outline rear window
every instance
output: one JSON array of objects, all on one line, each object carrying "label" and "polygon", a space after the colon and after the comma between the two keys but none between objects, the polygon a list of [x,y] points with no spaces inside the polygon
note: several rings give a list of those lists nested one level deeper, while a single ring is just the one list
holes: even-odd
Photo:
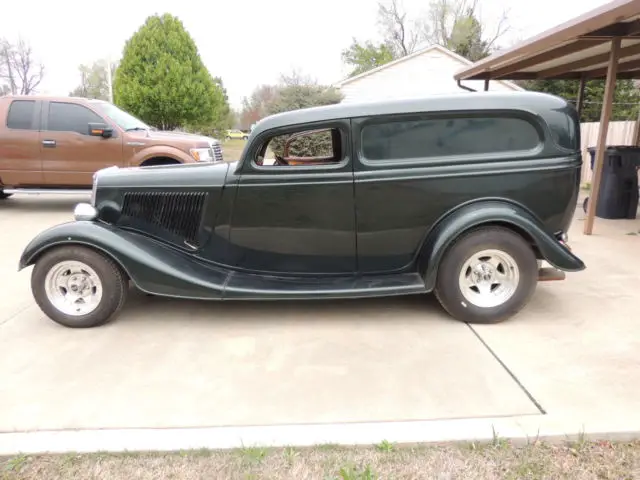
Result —
[{"label": "rear window", "polygon": [[28,130],[32,129],[32,122],[35,106],[35,101],[30,101],[16,100],[11,103],[7,118],[7,127],[13,129],[19,129]]},{"label": "rear window", "polygon": [[535,126],[526,120],[515,117],[479,117],[429,118],[394,121],[366,125],[362,131],[362,153],[367,160],[415,159],[420,158],[526,151],[536,148],[542,140]]},{"label": "rear window", "polygon": [[559,110],[551,110],[545,114],[545,118],[548,124],[552,138],[557,145],[568,150],[575,151],[580,150],[580,123],[578,119],[577,112],[573,107],[569,107]]}]

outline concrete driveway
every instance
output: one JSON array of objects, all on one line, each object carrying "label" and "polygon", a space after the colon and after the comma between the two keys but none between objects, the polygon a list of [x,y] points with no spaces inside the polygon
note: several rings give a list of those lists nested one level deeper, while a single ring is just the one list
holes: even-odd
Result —
[{"label": "concrete driveway", "polygon": [[473,327],[449,319],[431,296],[334,302],[213,303],[151,298],[134,292],[118,320],[106,326],[87,330],[70,330],[47,320],[32,300],[29,285],[30,271],[15,272],[20,250],[40,229],[70,219],[73,206],[83,197],[17,196],[0,204],[0,229],[2,233],[0,343],[0,432],[44,430],[186,427],[372,422],[540,416],[544,414],[584,416],[637,414],[640,409],[640,353],[639,315],[640,243],[640,221],[596,221],[596,235],[583,237],[580,211],[570,236],[572,246],[589,266],[585,272],[569,275],[566,281],[540,285],[530,306],[515,318],[500,325]]}]

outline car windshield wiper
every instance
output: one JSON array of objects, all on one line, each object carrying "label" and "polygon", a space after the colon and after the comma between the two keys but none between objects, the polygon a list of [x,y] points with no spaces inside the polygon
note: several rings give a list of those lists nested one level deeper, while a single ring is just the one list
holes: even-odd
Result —
[{"label": "car windshield wiper", "polygon": [[125,130],[126,132],[133,131],[145,131],[149,129],[142,127],[131,127],[133,128],[128,128]]}]

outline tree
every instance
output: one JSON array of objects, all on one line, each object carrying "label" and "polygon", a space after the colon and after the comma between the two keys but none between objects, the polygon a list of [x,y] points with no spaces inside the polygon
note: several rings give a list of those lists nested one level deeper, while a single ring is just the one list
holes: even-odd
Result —
[{"label": "tree", "polygon": [[478,0],[433,0],[430,5],[429,12],[429,20],[426,24],[425,36],[430,41],[441,45],[474,62],[488,56],[493,50],[497,41],[508,31],[508,17],[507,12],[503,12],[498,22],[495,32],[487,37],[485,29],[479,19]]},{"label": "tree", "polygon": [[[640,101],[640,91],[632,80],[617,80],[614,95],[612,115],[611,120],[617,121],[622,120],[637,120],[638,112]],[[519,82],[521,86],[529,90],[552,94],[563,98],[571,102],[575,103],[578,94],[579,84],[578,80],[532,80]],[[604,94],[604,80],[592,80],[586,82],[581,120],[585,122],[599,122]]]},{"label": "tree", "polygon": [[115,64],[111,64],[106,60],[102,59],[95,62],[91,65],[80,65],[78,69],[80,73],[81,80],[79,85],[72,91],[68,94],[72,96],[98,99],[107,101],[110,100],[108,74],[107,68],[111,68],[111,73],[113,77],[117,68]]},{"label": "tree", "polygon": [[[333,87],[320,85],[313,81],[296,73],[292,75],[282,76],[280,85],[277,86],[273,97],[265,106],[265,111],[269,115],[300,109],[335,104],[339,103],[343,97],[340,91]],[[306,155],[313,155],[327,150],[327,138],[323,136],[315,136],[310,138],[303,139],[299,142],[296,149]],[[286,138],[282,135],[273,139],[269,145],[272,151],[278,155],[282,155]]]},{"label": "tree", "polygon": [[320,85],[312,81],[305,83],[300,83],[293,77],[281,76],[281,83],[276,89],[276,94],[266,106],[266,113],[270,115],[298,109],[329,105],[339,103],[343,98],[341,93],[335,87]]},{"label": "tree", "polygon": [[370,41],[361,44],[354,38],[351,46],[342,52],[342,56],[343,62],[351,66],[352,70],[349,74],[350,77],[358,75],[372,69],[383,65],[395,59],[392,47],[384,42],[376,45]]},{"label": "tree", "polygon": [[491,54],[497,41],[508,31],[507,14],[503,13],[493,34],[489,36],[479,17],[478,0],[432,0],[427,15],[411,19],[401,5],[401,0],[389,0],[378,4],[378,23],[383,41],[378,44],[369,41],[361,44],[354,39],[351,46],[342,51],[342,61],[353,68],[349,76],[356,75],[412,53],[423,43],[439,44],[472,61],[477,61]]},{"label": "tree", "polygon": [[254,90],[249,98],[245,97],[242,102],[242,109],[240,115],[240,124],[242,129],[248,129],[255,123],[267,115],[267,107],[270,102],[272,102],[277,92],[276,86],[270,85],[260,85]]},{"label": "tree", "polygon": [[179,127],[217,129],[221,129],[225,126],[215,123],[227,118],[228,104],[220,81],[213,78],[204,65],[194,42],[179,19],[169,14],[149,16],[140,29],[126,42],[121,62],[116,72],[114,83],[114,97],[115,103],[152,125],[164,129],[175,129]]},{"label": "tree", "polygon": [[394,58],[399,58],[411,54],[421,42],[425,41],[425,32],[423,19],[410,20],[398,0],[391,0],[390,4],[382,3],[378,3],[378,23],[385,41],[394,52]]},{"label": "tree", "polygon": [[44,65],[35,60],[31,46],[21,38],[14,45],[6,39],[0,39],[0,93],[5,94],[14,94],[27,95],[35,93],[44,76]]}]

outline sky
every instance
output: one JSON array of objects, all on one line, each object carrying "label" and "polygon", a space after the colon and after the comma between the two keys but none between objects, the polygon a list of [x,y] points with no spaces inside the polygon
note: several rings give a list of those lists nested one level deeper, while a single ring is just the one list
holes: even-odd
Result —
[{"label": "sky", "polygon": [[[169,13],[180,18],[198,46],[201,57],[212,75],[222,77],[232,106],[238,109],[244,96],[249,96],[257,85],[277,82],[281,74],[296,70],[325,84],[336,82],[347,76],[348,68],[342,64],[341,53],[353,40],[380,40],[377,22],[377,0],[253,0],[231,1],[211,0],[207,2],[192,0],[113,0],[93,4],[86,0],[34,1],[36,2],[4,2],[0,19],[0,36],[14,41],[20,36],[31,44],[35,55],[45,64],[45,76],[39,90],[41,94],[67,95],[79,82],[78,65],[102,58],[119,59],[125,42],[144,22],[149,15]],[[508,11],[510,30],[501,40],[501,46],[507,47],[608,2],[604,0],[480,0],[481,20],[491,29],[495,27],[503,11]],[[429,0],[400,0],[410,16],[426,15]]]}]

